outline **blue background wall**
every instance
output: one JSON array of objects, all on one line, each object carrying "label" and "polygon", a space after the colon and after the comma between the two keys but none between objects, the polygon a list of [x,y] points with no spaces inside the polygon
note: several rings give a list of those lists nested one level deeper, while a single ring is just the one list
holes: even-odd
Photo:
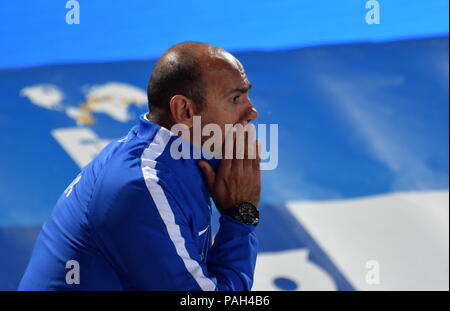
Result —
[{"label": "blue background wall", "polygon": [[[283,205],[288,201],[346,199],[402,191],[448,190],[448,1],[402,1],[381,1],[381,24],[366,25],[364,1],[260,1],[213,3],[197,1],[177,2],[135,1],[127,3],[107,1],[80,1],[81,25],[66,25],[64,2],[44,1],[1,2],[0,8],[0,156],[0,289],[15,289],[28,260],[35,237],[60,194],[79,171],[79,167],[50,134],[53,129],[78,126],[75,121],[59,111],[46,110],[33,104],[29,98],[19,95],[24,87],[42,84],[56,85],[64,94],[64,105],[76,107],[86,99],[83,91],[86,86],[117,81],[145,89],[150,72],[159,55],[174,43],[187,40],[204,41],[230,50],[244,65],[254,88],[250,95],[260,114],[258,123],[279,123],[279,164],[276,170],[263,172],[262,208],[266,216],[258,230],[262,253],[305,248],[310,250],[310,260],[318,265],[332,277],[338,289],[347,290],[355,288],[305,228],[293,219]],[[96,122],[89,127],[101,138],[111,139],[123,136],[136,121],[121,123],[104,114],[94,114]],[[130,107],[136,116],[146,108]]]}]

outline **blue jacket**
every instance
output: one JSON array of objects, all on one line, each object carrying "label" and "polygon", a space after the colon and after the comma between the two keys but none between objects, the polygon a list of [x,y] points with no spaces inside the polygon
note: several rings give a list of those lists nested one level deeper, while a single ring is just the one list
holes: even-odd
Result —
[{"label": "blue jacket", "polygon": [[[213,244],[211,237],[211,203],[205,182],[195,159],[173,159],[170,153],[170,145],[178,137],[163,127],[149,121],[142,115],[138,126],[131,129],[127,136],[110,144],[89,164],[85,167],[60,197],[50,217],[43,226],[35,245],[30,261],[19,286],[19,290],[251,290],[257,254],[257,242],[253,226],[240,223],[225,215],[220,216],[220,227]],[[68,275],[73,279],[73,260],[78,264],[79,282],[66,281]],[[216,168],[218,160],[208,160]]]}]

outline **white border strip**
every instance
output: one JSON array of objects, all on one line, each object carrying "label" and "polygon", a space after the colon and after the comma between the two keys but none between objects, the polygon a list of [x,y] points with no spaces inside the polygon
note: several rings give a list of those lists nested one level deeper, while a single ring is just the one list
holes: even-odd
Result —
[{"label": "white border strip", "polygon": [[207,291],[214,291],[216,287],[213,281],[205,276],[199,263],[190,257],[185,245],[185,240],[181,234],[180,228],[175,222],[175,217],[162,188],[158,183],[158,179],[155,168],[156,164],[156,158],[162,154],[170,138],[174,134],[165,128],[161,127],[150,144],[144,151],[141,157],[141,168],[146,185],[162,219],[167,229],[169,236],[175,247],[177,253],[182,259],[185,266],[188,271],[196,281],[202,290]]}]

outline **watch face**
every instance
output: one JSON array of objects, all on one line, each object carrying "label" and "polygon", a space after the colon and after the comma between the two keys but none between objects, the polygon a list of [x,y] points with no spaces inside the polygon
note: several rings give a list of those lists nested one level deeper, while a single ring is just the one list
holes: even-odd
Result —
[{"label": "watch face", "polygon": [[249,203],[244,202],[239,205],[238,209],[238,213],[240,217],[240,221],[241,221],[247,224],[251,224],[255,225],[258,224],[259,220],[259,212],[255,206]]}]

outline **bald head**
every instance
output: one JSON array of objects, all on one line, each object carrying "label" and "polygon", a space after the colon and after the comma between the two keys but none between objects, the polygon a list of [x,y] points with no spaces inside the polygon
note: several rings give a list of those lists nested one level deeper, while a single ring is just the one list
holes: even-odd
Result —
[{"label": "bald head", "polygon": [[199,111],[203,108],[206,96],[205,91],[205,73],[212,70],[242,70],[242,66],[238,60],[229,53],[222,49],[211,45],[197,42],[183,42],[172,47],[161,56],[154,68],[149,82],[147,91],[149,106],[152,112],[167,112],[169,109],[169,103],[172,97],[178,94],[185,96],[193,101],[196,105]]},{"label": "bald head", "polygon": [[232,55],[228,52],[216,46],[198,42],[183,42],[172,47],[162,55],[158,63],[163,66],[166,65],[178,63],[182,63],[188,57],[196,60],[201,70],[207,70],[223,68],[233,69],[237,69],[238,67],[242,67],[239,61]]}]

